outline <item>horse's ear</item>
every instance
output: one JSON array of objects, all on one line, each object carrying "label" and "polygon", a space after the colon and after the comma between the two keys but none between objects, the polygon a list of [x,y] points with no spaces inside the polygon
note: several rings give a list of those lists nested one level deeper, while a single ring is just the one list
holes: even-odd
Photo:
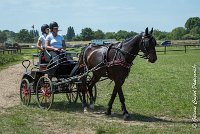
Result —
[{"label": "horse's ear", "polygon": [[150,32],[151,35],[153,32],[153,27]]},{"label": "horse's ear", "polygon": [[145,35],[148,35],[148,26],[145,30]]}]

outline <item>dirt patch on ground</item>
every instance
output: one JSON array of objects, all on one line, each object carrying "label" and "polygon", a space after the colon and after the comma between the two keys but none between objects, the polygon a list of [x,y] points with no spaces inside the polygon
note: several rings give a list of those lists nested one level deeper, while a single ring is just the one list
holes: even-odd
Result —
[{"label": "dirt patch on ground", "polygon": [[11,107],[16,105],[20,103],[19,95],[19,91],[20,83],[24,69],[22,65],[20,64],[15,64],[17,65],[10,66],[6,69],[1,70],[0,73],[0,113],[4,111],[5,108]]}]

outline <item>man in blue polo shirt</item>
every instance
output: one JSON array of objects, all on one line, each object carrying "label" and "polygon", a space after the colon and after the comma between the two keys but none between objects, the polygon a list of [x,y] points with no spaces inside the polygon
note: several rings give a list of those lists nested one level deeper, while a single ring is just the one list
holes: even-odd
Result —
[{"label": "man in blue polo shirt", "polygon": [[57,61],[59,58],[59,54],[63,53],[64,52],[65,52],[66,45],[65,44],[64,37],[62,35],[58,34],[58,30],[59,26],[58,26],[57,22],[51,22],[49,26],[50,28],[50,32],[51,32],[46,38],[45,46],[48,51],[52,57],[53,59],[53,61]]}]

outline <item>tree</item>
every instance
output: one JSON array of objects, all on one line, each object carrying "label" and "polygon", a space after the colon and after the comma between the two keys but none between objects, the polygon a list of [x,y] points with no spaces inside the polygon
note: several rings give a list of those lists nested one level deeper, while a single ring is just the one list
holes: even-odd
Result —
[{"label": "tree", "polygon": [[133,37],[137,35],[139,33],[137,33],[133,31],[131,31],[128,36],[131,37]]},{"label": "tree", "polygon": [[102,30],[98,30],[94,32],[94,38],[97,39],[104,39],[105,35],[103,31]]},{"label": "tree", "polygon": [[181,27],[176,27],[178,28],[174,28],[170,34],[171,39],[178,40],[182,39],[182,38],[187,32],[185,28]]},{"label": "tree", "polygon": [[6,30],[4,30],[3,33],[5,33],[7,36],[7,41],[9,41],[14,42],[15,40],[16,33],[12,31]]},{"label": "tree", "polygon": [[0,31],[0,43],[4,43],[7,39],[7,36],[5,32]]},{"label": "tree", "polygon": [[105,34],[105,38],[108,39],[116,39],[115,36],[115,32],[106,32]]},{"label": "tree", "polygon": [[[182,39],[187,40],[192,40],[199,39],[199,36],[198,35],[186,34],[182,37]],[[198,37],[197,38],[197,36],[198,36]]]},{"label": "tree", "polygon": [[23,29],[22,30],[21,29],[19,33],[17,33],[16,38],[16,42],[23,43],[33,43],[34,41],[34,37],[31,33],[30,35],[30,32],[27,31],[29,30]]},{"label": "tree", "polygon": [[83,41],[82,36],[78,35],[76,35],[74,39],[74,41],[82,41],[82,39]]},{"label": "tree", "polygon": [[200,18],[198,17],[192,17],[188,19],[185,24],[185,28],[188,30],[190,30],[194,28],[195,27],[200,27]]},{"label": "tree", "polygon": [[39,37],[39,33],[38,30],[30,30],[30,35],[34,37]]},{"label": "tree", "polygon": [[190,34],[194,35],[199,34],[200,36],[200,25],[199,27],[197,26],[195,27],[194,27],[190,30]]},{"label": "tree", "polygon": [[75,33],[73,27],[70,26],[70,28],[69,26],[67,32],[66,37],[69,42],[70,41],[74,39],[75,37]]},{"label": "tree", "polygon": [[80,35],[81,35],[83,40],[85,41],[89,41],[93,39],[94,37],[94,31],[90,28],[86,28],[82,29],[82,31]]},{"label": "tree", "polygon": [[167,40],[168,39],[168,35],[169,33],[157,30],[154,30],[153,34],[156,39],[159,40]]},{"label": "tree", "polygon": [[38,37],[39,37],[39,33],[38,30],[35,30],[35,36]]},{"label": "tree", "polygon": [[125,38],[130,38],[131,37],[130,33],[124,30],[120,30],[114,35],[116,35],[116,39],[118,40],[127,39]]}]

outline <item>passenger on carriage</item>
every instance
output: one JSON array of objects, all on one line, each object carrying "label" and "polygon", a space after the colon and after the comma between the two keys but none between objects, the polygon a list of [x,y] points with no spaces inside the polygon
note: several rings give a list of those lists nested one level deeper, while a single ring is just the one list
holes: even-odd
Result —
[{"label": "passenger on carriage", "polygon": [[45,63],[46,62],[44,53],[45,47],[45,40],[46,38],[49,33],[49,26],[47,24],[43,24],[41,27],[41,29],[42,35],[38,38],[37,47],[40,51],[41,49],[40,55],[40,59],[39,57],[40,63]]},{"label": "passenger on carriage", "polygon": [[48,51],[52,57],[53,58],[53,62],[57,62],[59,60],[59,56],[61,53],[65,53],[65,49],[66,47],[65,43],[64,38],[62,35],[58,34],[59,29],[58,31],[59,26],[58,26],[57,22],[51,22],[49,26],[50,27],[50,31],[51,33],[46,37],[45,46]]},{"label": "passenger on carriage", "polygon": [[43,24],[41,27],[41,29],[42,35],[38,38],[37,47],[39,50],[43,51],[45,47],[45,40],[47,36],[49,33],[49,26],[47,24]]}]

